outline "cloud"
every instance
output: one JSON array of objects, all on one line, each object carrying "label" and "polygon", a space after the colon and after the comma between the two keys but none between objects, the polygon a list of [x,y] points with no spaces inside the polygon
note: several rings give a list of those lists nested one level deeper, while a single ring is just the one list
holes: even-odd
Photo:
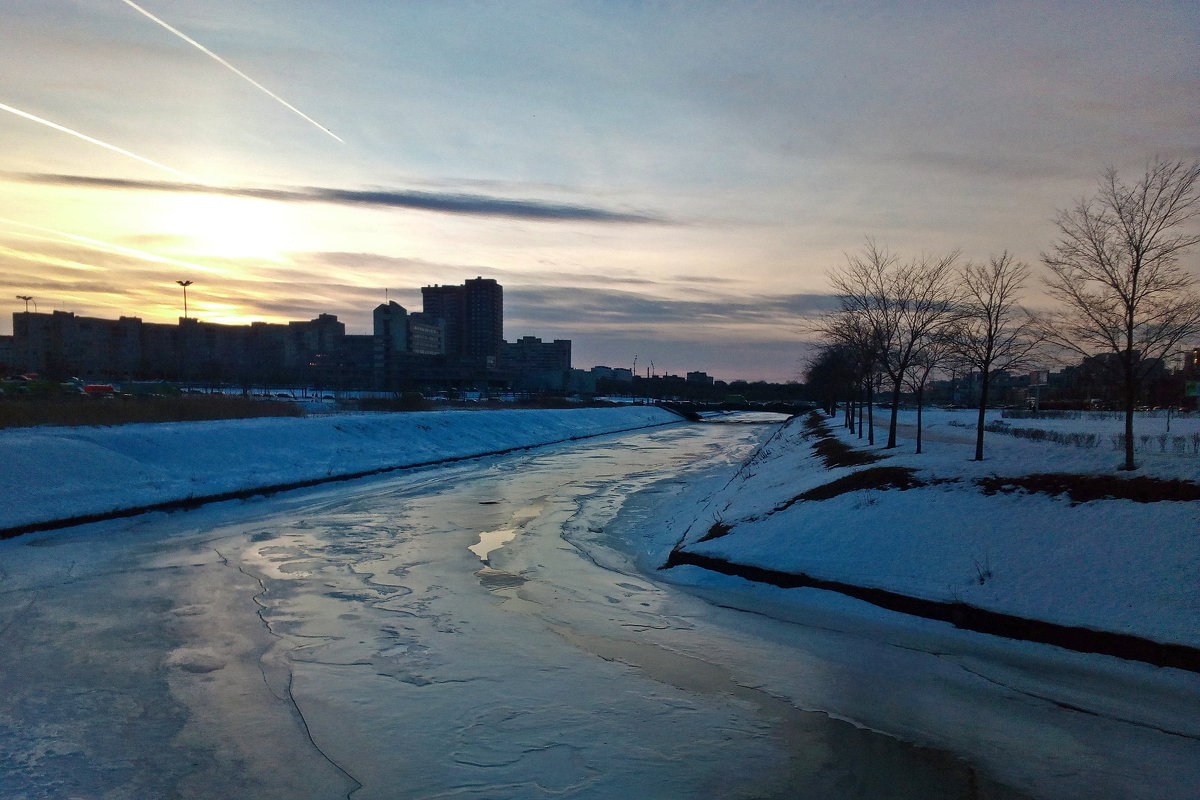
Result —
[{"label": "cloud", "polygon": [[775,326],[792,324],[799,326],[803,320],[837,308],[836,297],[824,294],[804,294],[728,296],[715,295],[709,300],[684,300],[656,297],[634,292],[582,288],[517,286],[505,288],[506,320],[528,324],[587,330],[598,327],[691,326],[720,326],[749,327],[759,325]]},{"label": "cloud", "polygon": [[638,292],[596,288],[505,286],[505,338],[511,341],[525,335],[535,335],[546,341],[558,338],[572,339],[573,366],[585,369],[597,364],[629,367],[637,354],[639,373],[654,364],[656,374],[671,373],[680,375],[700,369],[723,380],[739,379],[783,381],[799,379],[812,348],[812,334],[808,324],[815,316],[837,308],[836,297],[827,294],[735,295],[713,291],[708,299],[677,299]]},{"label": "cloud", "polygon": [[[923,171],[934,170],[956,175],[968,180],[990,180],[1001,179],[1015,181],[1056,179],[1067,180],[1078,178],[1085,167],[1073,163],[1057,161],[1034,152],[1015,152],[1011,153],[956,151],[948,149],[915,148],[889,157],[905,164],[910,168]],[[888,158],[879,157],[878,161],[883,162]]]},{"label": "cloud", "polygon": [[[72,242],[39,242],[32,249],[22,241],[10,248],[0,236],[0,289],[6,294],[28,293],[35,295],[43,310],[59,308],[87,316],[137,316],[156,322],[164,316],[173,320],[173,306],[178,295],[177,278],[189,276],[174,266],[155,264],[125,253],[95,250]],[[354,273],[342,273],[323,264],[263,264],[257,260],[221,260],[221,274],[203,276],[190,291],[190,297],[198,311],[210,303],[238,307],[240,316],[259,318],[264,316],[295,320],[309,319],[326,311],[360,319],[357,324],[369,331],[371,310],[382,298],[382,289],[354,282]],[[46,264],[79,264],[80,270],[46,269]]]},{"label": "cloud", "polygon": [[465,215],[501,217],[536,221],[620,223],[631,224],[670,223],[666,217],[650,213],[619,211],[597,207],[536,200],[511,199],[487,195],[388,189],[357,190],[328,187],[302,187],[278,188],[213,186],[195,183],[119,179],[59,174],[28,173],[8,175],[18,180],[45,185],[90,188],[124,191],[147,191],[211,195],[295,203],[323,203],[354,207],[381,208],[399,208]]},{"label": "cloud", "polygon": [[[537,283],[538,276],[528,275],[522,280],[492,270],[505,289],[505,337],[511,341],[525,335],[572,339],[575,366],[585,368],[602,363],[627,366],[636,352],[640,369],[654,362],[657,373],[702,370],[726,380],[737,378],[789,380],[795,377],[808,346],[807,320],[837,306],[835,297],[823,294],[773,294],[729,291],[729,284],[691,281],[684,294],[674,278],[645,285],[610,279],[609,286],[550,286]],[[370,333],[372,309],[382,300],[382,289],[356,282],[365,272],[420,277],[405,290],[391,295],[414,312],[422,307],[418,288],[430,274],[476,274],[460,266],[361,252],[291,253],[292,262],[238,266],[237,260],[228,262],[229,274],[200,282],[188,292],[194,314],[202,319],[228,321],[226,309],[237,309],[237,319],[308,320],[320,313],[335,313],[351,333]],[[102,270],[94,276],[48,277],[35,263],[0,255],[0,287],[10,294],[34,294],[43,312],[59,308],[90,317],[138,316],[148,321],[171,322],[179,316],[181,296],[174,282],[177,272],[119,253],[95,252],[70,242],[44,243],[39,248],[50,258],[83,259]]]},{"label": "cloud", "polygon": [[798,379],[803,375],[806,363],[813,351],[812,345],[804,340],[781,337],[746,340],[702,340],[684,337],[658,337],[653,339],[614,332],[603,332],[572,341],[572,357],[575,368],[587,369],[595,365],[630,368],[635,354],[639,374],[644,376],[653,362],[655,374],[673,374],[682,376],[693,370],[704,371],[720,380],[731,381],[739,379],[784,382]]}]

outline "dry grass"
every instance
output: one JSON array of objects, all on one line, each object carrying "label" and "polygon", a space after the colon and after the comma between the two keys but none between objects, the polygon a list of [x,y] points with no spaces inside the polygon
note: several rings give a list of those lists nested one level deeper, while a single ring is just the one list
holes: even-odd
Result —
[{"label": "dry grass", "polygon": [[1065,493],[1074,504],[1103,499],[1125,499],[1144,503],[1164,501],[1200,501],[1200,484],[1188,481],[1161,479],[1144,476],[1125,478],[1115,476],[1054,473],[1038,473],[1024,476],[1006,478],[996,476],[978,479],[976,483],[989,495],[999,492],[1011,493],[1020,490],[1030,493],[1040,492],[1054,496]]},{"label": "dry grass", "polygon": [[877,462],[882,458],[875,454],[855,449],[835,437],[818,440],[813,446],[813,450],[822,458],[826,468],[861,466]]},{"label": "dry grass", "polygon": [[732,530],[732,526],[726,523],[722,520],[716,520],[709,529],[697,542],[702,542],[712,540],[729,534]]},{"label": "dry grass", "polygon": [[815,501],[830,499],[849,492],[863,490],[883,490],[894,489],[905,490],[922,487],[929,484],[916,478],[914,469],[905,467],[885,466],[860,470],[804,492],[794,500]]},{"label": "dry grass", "polygon": [[949,482],[947,479],[935,479],[931,481],[924,481],[915,477],[915,470],[907,467],[885,466],[859,470],[795,496],[772,509],[771,514],[783,511],[800,502],[827,500],[850,492],[864,490],[882,490],[897,489],[901,491]]},{"label": "dry grass", "polygon": [[836,437],[827,425],[823,416],[817,412],[812,412],[803,423],[809,434],[819,438],[812,446],[814,452],[821,457],[827,468],[862,466],[882,460],[882,456],[856,449],[846,444]]},{"label": "dry grass", "polygon": [[40,426],[100,426],[155,422],[170,422],[273,417],[304,417],[304,410],[297,404],[285,401],[257,400],[217,395],[199,396],[130,398],[112,397],[64,397],[6,398],[0,401],[0,428]]}]

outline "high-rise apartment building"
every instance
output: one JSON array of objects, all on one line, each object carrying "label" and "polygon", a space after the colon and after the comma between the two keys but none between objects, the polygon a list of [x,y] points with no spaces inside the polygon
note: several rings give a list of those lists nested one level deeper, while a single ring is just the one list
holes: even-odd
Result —
[{"label": "high-rise apartment building", "polygon": [[460,355],[462,351],[461,347],[463,323],[463,286],[445,286],[435,285],[422,288],[423,313],[433,318],[444,320],[444,346],[446,355]]},{"label": "high-rise apartment building", "polygon": [[495,365],[500,359],[503,342],[503,289],[496,280],[478,277],[458,286],[427,286],[422,288],[423,312],[430,317],[445,320],[446,354]]}]

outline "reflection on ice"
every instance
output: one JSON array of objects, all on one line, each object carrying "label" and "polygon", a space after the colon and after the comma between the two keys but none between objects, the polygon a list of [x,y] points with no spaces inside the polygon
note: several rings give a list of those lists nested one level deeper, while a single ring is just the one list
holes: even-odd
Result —
[{"label": "reflection on ice", "polygon": [[[468,549],[475,553],[486,566],[490,564],[490,554],[514,539],[519,531],[525,527],[530,521],[535,520],[542,514],[545,506],[545,497],[538,497],[536,501],[517,510],[512,516],[511,525],[498,528],[480,533],[478,542],[472,545]],[[479,502],[479,505],[495,506],[500,505],[500,501],[490,500]]]},{"label": "reflection on ice", "polygon": [[526,583],[527,579],[521,576],[498,570],[486,566],[474,573],[479,579],[481,585],[490,590],[494,591],[519,587]]},{"label": "reflection on ice", "polygon": [[518,532],[518,528],[504,528],[498,530],[481,532],[477,543],[467,548],[479,557],[484,564],[489,564],[489,555],[513,539]]}]

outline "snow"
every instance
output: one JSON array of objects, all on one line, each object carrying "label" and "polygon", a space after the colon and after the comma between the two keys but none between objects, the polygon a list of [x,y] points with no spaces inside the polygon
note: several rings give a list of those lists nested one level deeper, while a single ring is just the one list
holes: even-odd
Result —
[{"label": "snow", "polygon": [[[780,590],[688,566],[658,570],[681,536],[688,549],[855,582],[1196,644],[1197,503],[1090,502],[1017,494],[983,496],[970,478],[1062,469],[1114,474],[1122,454],[988,434],[986,462],[973,463],[971,412],[931,412],[923,455],[913,455],[910,427],[880,465],[912,466],[922,478],[959,478],[920,489],[858,492],[766,513],[803,491],[850,473],[814,459],[802,424],[690,425],[659,409],[484,411],[0,432],[0,453],[13,468],[0,475],[0,512],[11,525],[18,491],[35,501],[42,519],[177,497],[569,439],[591,432],[661,426],[630,435],[281,494],[249,504],[214,504],[182,514],[150,514],[0,542],[0,741],[0,771],[13,797],[101,795],[307,797],[438,797],[791,796],[800,784],[817,796],[932,796],[901,781],[940,770],[933,747],[965,783],[946,796],[993,795],[974,772],[1039,797],[1191,797],[1196,783],[1200,685],[1193,673],[984,636],[813,589]],[[1140,474],[1197,478],[1198,459],[1171,453],[1145,453]],[[725,537],[698,542],[718,517],[733,528]],[[1172,432],[1196,430],[1195,420],[1172,420]],[[869,779],[876,783],[856,794],[844,782]],[[1119,423],[1079,419],[1069,429]],[[847,444],[865,446],[830,422]]]},{"label": "snow", "polygon": [[137,424],[109,427],[45,427],[0,429],[0,463],[8,465],[0,474],[0,529],[189,498],[457,458],[681,421],[676,415],[656,407],[631,406],[618,408],[464,411],[347,414],[304,418],[268,418],[219,421]]},{"label": "snow", "polygon": [[[712,485],[660,499],[654,513],[665,523],[646,544],[641,566],[654,570],[679,541],[689,551],[742,563],[971,605],[1039,619],[1200,647],[1200,503],[1104,500],[1073,504],[1066,498],[1020,493],[983,495],[972,479],[989,475],[1010,477],[1035,472],[1115,473],[1123,454],[1112,447],[1111,436],[1121,430],[1121,419],[1011,420],[1012,427],[1098,434],[1099,446],[1086,448],[988,433],[984,462],[972,462],[975,411],[925,410],[924,454],[913,454],[915,412],[901,412],[899,447],[885,451],[887,415],[879,413],[873,448],[829,419],[829,427],[848,444],[887,456],[875,465],[912,466],[920,479],[958,479],[909,490],[862,490],[771,511],[800,493],[852,472],[851,468],[827,469],[813,453],[799,417],[778,429],[738,473]],[[0,462],[11,466],[0,474],[0,528],[184,498],[474,455],[680,421],[662,408],[635,406],[598,409],[453,411],[73,428],[33,428],[0,430]],[[1140,475],[1200,480],[1200,455],[1160,452],[1154,437],[1165,431],[1165,417],[1138,420]],[[697,587],[728,586],[738,581],[689,567],[656,572],[655,576]],[[1200,418],[1172,418],[1170,435],[1188,437],[1200,431]],[[807,593],[778,591],[759,601],[785,606]],[[717,520],[733,526],[728,536],[700,541]]]},{"label": "snow", "polygon": [[[1037,472],[1116,474],[1123,455],[1113,448],[1111,435],[1122,430],[1119,418],[1054,420],[1044,427],[1062,432],[1097,433],[1098,446],[1087,448],[987,433],[984,462],[974,462],[974,411],[925,410],[923,454],[914,454],[915,412],[901,411],[898,447],[885,450],[887,416],[877,416],[875,447],[840,426],[840,417],[827,420],[828,427],[846,443],[886,457],[872,466],[910,466],[927,486],[906,490],[857,490],[824,500],[796,502],[784,510],[774,510],[804,492],[862,468],[827,468],[813,452],[801,420],[792,420],[745,465],[736,477],[697,507],[667,509],[688,551],[750,565],[899,592],[937,601],[960,601],[978,607],[1056,623],[1138,635],[1158,641],[1200,646],[1200,502],[1154,502],[1108,499],[1073,504],[1067,497],[1020,493],[984,495],[973,479],[991,475],[1011,477]],[[1161,451],[1152,437],[1135,474],[1195,481],[1200,477],[1200,456]],[[729,586],[733,580],[691,567],[660,572],[670,580],[702,586]],[[1172,419],[1171,435],[1188,437],[1200,430],[1200,419]],[[1160,433],[1166,419],[1138,420],[1134,436]],[[730,534],[701,542],[716,521],[732,527]],[[1041,428],[1043,420],[1010,420],[1012,427]],[[785,604],[798,593],[779,591],[771,602]],[[989,423],[999,419],[999,412],[989,412]]]}]

